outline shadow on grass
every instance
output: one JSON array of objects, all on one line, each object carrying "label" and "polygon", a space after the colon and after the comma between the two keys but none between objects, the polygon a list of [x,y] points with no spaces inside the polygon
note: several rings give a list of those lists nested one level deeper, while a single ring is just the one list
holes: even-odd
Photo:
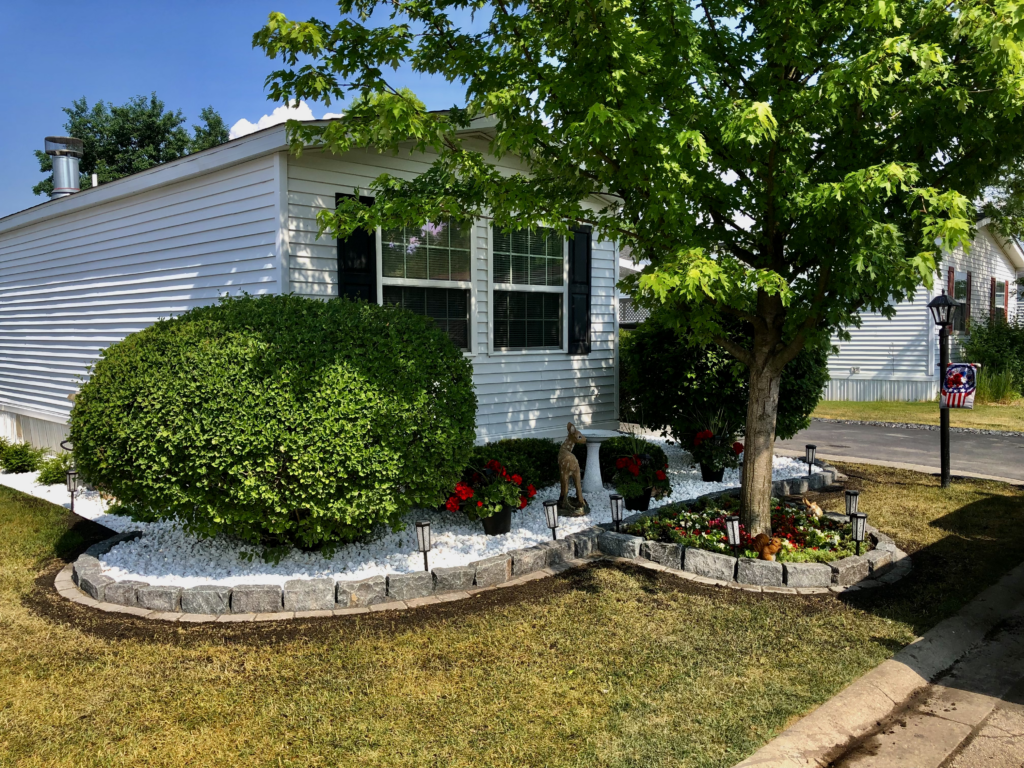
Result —
[{"label": "shadow on grass", "polygon": [[[1024,560],[1024,495],[1019,487],[957,477],[949,492],[941,491],[936,477],[899,470],[857,465],[844,468],[851,478],[845,487],[861,490],[861,507],[871,514],[871,522],[896,539],[897,545],[911,556],[914,568],[908,576],[894,584],[841,596],[841,600],[850,606],[889,619],[907,623],[918,636],[954,613]],[[841,509],[843,489],[835,486],[819,494],[828,509]],[[957,498],[964,498],[967,502],[957,506]]]}]

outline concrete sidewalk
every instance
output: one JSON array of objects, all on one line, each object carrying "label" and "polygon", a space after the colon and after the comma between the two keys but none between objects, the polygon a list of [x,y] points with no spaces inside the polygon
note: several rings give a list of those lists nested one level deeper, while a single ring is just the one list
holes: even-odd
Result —
[{"label": "concrete sidewalk", "polygon": [[738,768],[951,768],[1020,768],[1024,763],[1024,639],[1024,564],[1014,569],[955,614],[847,687],[739,764]]},{"label": "concrete sidewalk", "polygon": [[1024,688],[1024,617],[1018,612],[944,675],[915,697],[888,720],[834,762],[835,768],[980,768],[1020,768],[1024,763],[1024,709],[1021,705]]}]

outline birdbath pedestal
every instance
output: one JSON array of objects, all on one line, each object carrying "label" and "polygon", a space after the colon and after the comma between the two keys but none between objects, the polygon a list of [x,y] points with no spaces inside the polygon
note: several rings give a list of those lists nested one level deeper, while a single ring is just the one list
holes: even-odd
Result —
[{"label": "birdbath pedestal", "polygon": [[587,457],[584,477],[582,481],[582,487],[585,495],[602,494],[604,490],[600,469],[600,448],[603,441],[623,435],[619,432],[611,430],[586,430],[582,432],[587,440]]}]

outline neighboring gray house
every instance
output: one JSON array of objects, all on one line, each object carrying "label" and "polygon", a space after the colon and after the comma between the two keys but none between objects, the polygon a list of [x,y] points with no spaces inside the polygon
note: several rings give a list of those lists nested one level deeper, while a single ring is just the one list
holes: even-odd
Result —
[{"label": "neighboring gray house", "polygon": [[951,359],[958,359],[958,340],[969,335],[970,322],[995,315],[1011,320],[1024,314],[1016,284],[1016,279],[1024,274],[1024,254],[1019,243],[1001,237],[988,226],[988,219],[979,222],[976,239],[967,253],[960,248],[944,255],[933,290],[919,287],[912,300],[897,304],[895,317],[889,320],[877,313],[863,313],[861,328],[850,328],[851,340],[847,342],[834,341],[840,352],[829,359],[830,381],[823,397],[827,400],[856,400],[920,401],[936,398],[938,391],[938,334],[927,308],[928,301],[944,289],[965,306],[957,312],[951,348]]},{"label": "neighboring gray house", "polygon": [[[69,399],[100,350],[158,320],[216,300],[226,293],[288,293],[327,298],[345,294],[402,305],[434,317],[472,362],[478,402],[477,435],[484,441],[510,436],[563,436],[568,420],[583,427],[617,428],[618,248],[595,233],[582,233],[569,240],[525,230],[507,237],[480,220],[463,232],[444,226],[336,240],[317,237],[316,212],[335,207],[336,196],[363,189],[383,170],[410,178],[426,169],[432,157],[407,153],[396,156],[365,149],[337,156],[310,148],[299,157],[289,153],[284,126],[276,126],[116,181],[48,202],[0,219],[0,436],[53,446],[66,434]],[[467,145],[485,152],[492,133],[487,121],[478,121],[462,136]],[[527,169],[507,157],[497,165],[510,173]]]}]

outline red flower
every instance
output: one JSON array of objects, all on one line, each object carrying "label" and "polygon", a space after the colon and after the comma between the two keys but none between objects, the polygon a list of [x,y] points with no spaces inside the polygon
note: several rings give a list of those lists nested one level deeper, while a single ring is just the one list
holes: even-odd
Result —
[{"label": "red flower", "polygon": [[616,460],[616,469],[624,469],[631,460],[626,457],[621,457]]},{"label": "red flower", "polygon": [[732,447],[733,450],[737,456],[741,454],[744,449],[744,445],[739,442],[735,442]]},{"label": "red flower", "polygon": [[459,510],[459,502],[454,495],[448,498],[445,507],[450,511],[454,512]]},{"label": "red flower", "polygon": [[699,435],[694,438],[694,447],[698,447],[702,444],[702,440],[700,436]]},{"label": "red flower", "polygon": [[661,470],[656,470],[655,475],[657,480],[663,481],[667,479],[666,473]]},{"label": "red flower", "polygon": [[522,509],[526,507],[528,503],[528,499],[525,496],[520,498],[519,510],[520,509]]},{"label": "red flower", "polygon": [[536,495],[537,492],[535,486],[531,484],[527,486],[528,497],[531,498]]},{"label": "red flower", "polygon": [[511,478],[512,482],[517,485],[521,485],[522,481],[522,477],[521,476],[517,474],[513,474]]},{"label": "red flower", "polygon": [[456,486],[455,491],[455,495],[463,501],[473,497],[474,493],[472,488],[467,484],[463,482],[459,482]]},{"label": "red flower", "polygon": [[486,463],[486,467],[491,470],[496,472],[500,472],[503,468],[500,463],[496,460],[491,460]]},{"label": "red flower", "polygon": [[477,504],[478,507],[482,507],[483,506],[483,502],[482,501],[478,501]]},{"label": "red flower", "polygon": [[639,464],[634,463],[628,467],[628,471],[635,476],[638,476],[640,472],[640,468]]},{"label": "red flower", "polygon": [[669,464],[667,463],[664,464],[664,469],[668,469],[669,468]]}]

